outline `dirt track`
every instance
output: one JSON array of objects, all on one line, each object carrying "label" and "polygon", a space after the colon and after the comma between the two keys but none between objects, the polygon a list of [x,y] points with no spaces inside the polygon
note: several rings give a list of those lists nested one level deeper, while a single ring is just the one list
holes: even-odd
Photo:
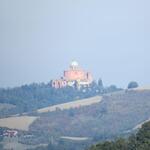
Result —
[{"label": "dirt track", "polygon": [[94,97],[85,99],[73,101],[74,102],[70,102],[56,105],[47,107],[40,109],[37,110],[38,113],[42,113],[56,111],[58,109],[63,110],[73,108],[78,108],[82,106],[86,106],[101,102],[102,98],[101,96],[96,96]]}]

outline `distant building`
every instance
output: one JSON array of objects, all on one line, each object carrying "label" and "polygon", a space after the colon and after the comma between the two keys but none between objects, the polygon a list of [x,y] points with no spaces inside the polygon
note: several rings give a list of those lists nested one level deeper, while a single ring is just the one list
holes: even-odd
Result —
[{"label": "distant building", "polygon": [[3,134],[3,136],[13,137],[17,136],[18,132],[19,131],[13,130],[6,130]]},{"label": "distant building", "polygon": [[83,86],[86,87],[90,85],[92,83],[93,79],[93,78],[90,72],[87,72],[83,70],[83,69],[79,67],[78,63],[75,61],[74,60],[71,64],[69,69],[64,71],[63,77],[59,78],[61,79],[52,80],[52,87],[56,88],[60,88],[68,86],[75,86],[79,87]]}]

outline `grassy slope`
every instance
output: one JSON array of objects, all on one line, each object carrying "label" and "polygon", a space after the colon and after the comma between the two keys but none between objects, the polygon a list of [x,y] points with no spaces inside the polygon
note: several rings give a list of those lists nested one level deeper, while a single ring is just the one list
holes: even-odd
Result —
[{"label": "grassy slope", "polygon": [[[96,96],[94,97],[81,100],[78,100],[71,102],[55,105],[48,107],[47,107],[37,110],[38,113],[52,112],[58,110],[56,109],[66,110],[64,109],[78,108],[82,106],[86,106],[91,105],[97,103],[99,103],[101,101],[102,97],[98,96]],[[4,118],[0,119],[0,127],[6,127],[14,129],[24,130],[28,130],[29,126],[37,119],[37,117],[31,116],[11,116],[13,117]],[[27,115],[27,113],[23,113],[26,115]]]},{"label": "grassy slope", "polygon": [[33,121],[37,119],[37,117],[29,116],[21,116],[17,117],[13,117],[5,118],[0,119],[0,127],[6,127],[14,129],[23,130],[27,131],[29,129],[30,123],[31,125]]},{"label": "grassy slope", "polygon": [[[131,91],[126,91],[110,94],[103,96],[101,103],[96,103],[88,106],[77,108],[71,108],[68,110],[59,110],[51,112],[38,114],[41,116],[30,126],[30,131],[34,131],[40,133],[41,136],[49,137],[50,135],[57,136],[83,137],[94,137],[94,140],[104,139],[108,139],[117,135],[124,134],[128,131],[132,130],[136,125],[141,123],[150,118],[150,90],[129,90]],[[16,119],[14,122],[8,124],[12,125],[18,122]],[[26,129],[28,128],[30,124],[28,124]],[[4,120],[0,121],[4,123]]]},{"label": "grassy slope", "polygon": [[126,131],[130,130],[140,123],[146,120],[150,117],[150,90],[135,91],[131,90],[132,91],[127,91],[121,92],[114,94],[105,95],[101,103],[99,103],[77,109],[66,110],[62,111],[58,111],[51,113],[46,113],[41,115],[41,118],[34,122],[30,129],[30,130],[35,131],[40,131],[44,134],[56,135],[65,136],[79,136],[92,137],[100,139],[105,139],[110,138],[114,136],[126,133]]},{"label": "grassy slope", "polygon": [[[30,128],[29,126],[32,121],[27,124],[25,118],[21,118],[25,116],[18,117],[23,119],[21,120],[11,120],[15,118],[6,118],[13,122],[6,124],[12,125],[20,123],[20,129],[27,129],[29,128],[29,132],[33,134],[35,133],[35,136],[28,140],[32,143],[36,138],[37,144],[44,143],[48,143],[51,136],[54,137],[54,140],[62,136],[67,137],[73,137],[73,139],[76,137],[80,138],[81,137],[85,137],[91,140],[93,137],[93,141],[81,141],[80,143],[81,145],[76,149],[82,149],[83,145],[90,145],[94,142],[101,140],[113,138],[113,137],[126,134],[126,131],[131,131],[137,125],[141,123],[150,118],[150,90],[140,90],[136,90],[124,91],[111,94],[104,95],[102,99],[99,97],[98,98],[101,102],[86,106],[77,108],[73,108],[69,107],[71,109],[63,109],[65,110],[56,109],[57,111],[43,113],[39,113],[40,118],[34,121]],[[72,143],[74,148],[78,144]],[[64,139],[68,141],[64,143],[69,143],[69,139]],[[4,123],[4,119],[0,122]],[[21,140],[26,143],[26,140]],[[25,124],[22,126],[21,124]],[[70,145],[68,149],[70,149]]]},{"label": "grassy slope", "polygon": [[47,107],[40,109],[37,110],[38,113],[42,113],[56,111],[58,109],[62,110],[74,108],[78,108],[82,106],[86,106],[101,102],[102,97],[100,96],[97,96],[93,97],[80,100],[76,100],[72,102],[69,102],[55,105]]}]

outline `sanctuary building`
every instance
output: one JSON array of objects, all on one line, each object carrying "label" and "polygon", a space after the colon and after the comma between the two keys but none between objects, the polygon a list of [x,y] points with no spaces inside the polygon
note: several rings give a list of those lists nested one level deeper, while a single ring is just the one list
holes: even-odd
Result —
[{"label": "sanctuary building", "polygon": [[83,86],[83,87],[87,87],[88,86],[92,83],[93,79],[93,78],[90,72],[87,72],[82,69],[79,65],[78,62],[74,61],[72,61],[70,66],[69,69],[64,71],[63,77],[59,78],[61,79],[52,80],[52,87],[57,88],[61,88],[67,86],[77,86],[79,88]]}]

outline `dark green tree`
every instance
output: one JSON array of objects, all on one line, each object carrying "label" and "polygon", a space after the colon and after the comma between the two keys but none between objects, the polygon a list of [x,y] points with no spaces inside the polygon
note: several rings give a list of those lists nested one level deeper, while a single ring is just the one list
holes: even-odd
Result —
[{"label": "dark green tree", "polygon": [[98,144],[94,145],[89,149],[92,150],[150,150],[150,121],[146,123],[142,126],[142,127],[137,133],[136,135],[131,135],[128,139],[124,139],[120,138],[115,141],[110,141],[102,142]]},{"label": "dark green tree", "polygon": [[128,85],[128,89],[135,88],[139,87],[138,86],[138,83],[134,81],[131,81]]},{"label": "dark green tree", "polygon": [[98,80],[98,84],[99,88],[101,88],[102,90],[103,86],[103,82],[101,78]]}]

